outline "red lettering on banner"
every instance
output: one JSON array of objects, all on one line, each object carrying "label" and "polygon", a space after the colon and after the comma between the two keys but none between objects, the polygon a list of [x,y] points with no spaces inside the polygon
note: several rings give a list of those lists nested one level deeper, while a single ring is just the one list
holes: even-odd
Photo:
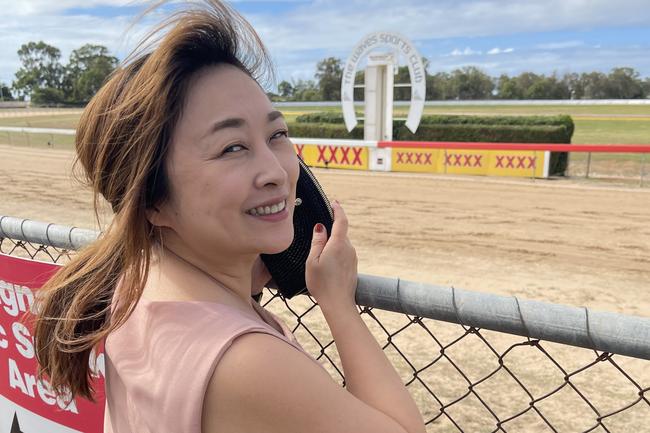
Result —
[{"label": "red lettering on banner", "polygon": [[507,161],[506,168],[514,168],[514,156],[506,156]]},{"label": "red lettering on banner", "polygon": [[335,146],[328,146],[330,153],[330,158],[328,162],[331,163],[331,162],[338,163],[337,157],[336,156],[336,152],[338,148]]},{"label": "red lettering on banner", "polygon": [[[467,167],[482,167],[482,155],[464,154],[457,154],[451,153],[445,155],[445,159],[444,166]],[[431,154],[429,154],[426,162],[431,165]],[[499,166],[500,162],[503,157],[497,156],[497,166]]]},{"label": "red lettering on banner", "polygon": [[528,168],[536,168],[536,157],[528,157],[528,161],[529,161],[527,169]]},{"label": "red lettering on banner", "polygon": [[350,164],[350,162],[348,158],[348,154],[350,150],[350,148],[348,147],[340,147],[342,155],[340,163],[343,164],[343,163]]},{"label": "red lettering on banner", "polygon": [[497,155],[496,157],[497,161],[496,164],[496,168],[504,168],[503,161],[505,157],[506,156],[501,156]]},{"label": "red lettering on banner", "polygon": [[[417,165],[432,165],[432,154],[428,153],[410,152],[397,152],[397,163],[405,163]],[[449,156],[446,157],[449,159]]]},{"label": "red lettering on banner", "polygon": [[302,160],[303,158],[303,151],[304,145],[296,144],[295,147],[298,155]]},{"label": "red lettering on banner", "polygon": [[33,339],[33,311],[34,292],[43,285],[60,266],[0,254],[0,348],[3,354],[3,360],[0,364],[0,411],[19,414],[15,420],[14,428],[28,420],[36,431],[62,431],[64,426],[75,431],[81,431],[89,433],[99,433],[103,430],[104,400],[103,396],[105,371],[103,344],[99,348],[99,356],[91,355],[89,365],[93,381],[93,387],[98,391],[95,404],[83,399],[72,399],[68,396],[57,397],[47,379],[39,379],[35,373],[37,369]]},{"label": "red lettering on banner", "polygon": [[517,168],[525,168],[525,163],[526,157],[517,157],[518,161]]},{"label": "red lettering on banner", "polygon": [[329,162],[325,160],[325,154],[326,146],[317,145],[317,149],[319,153],[317,160],[317,163],[321,162],[325,163]]},{"label": "red lettering on banner", "polygon": [[361,153],[363,150],[363,148],[359,147],[358,148],[354,147],[353,146],[352,150],[354,154],[353,157],[354,158],[352,164],[353,165],[363,165],[361,159]]}]

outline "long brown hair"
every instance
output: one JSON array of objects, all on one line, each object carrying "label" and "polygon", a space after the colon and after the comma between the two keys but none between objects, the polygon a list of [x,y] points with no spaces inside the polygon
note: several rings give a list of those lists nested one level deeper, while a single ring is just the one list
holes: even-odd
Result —
[{"label": "long brown hair", "polygon": [[[45,284],[36,300],[35,346],[40,378],[47,374],[54,393],[67,398],[79,395],[94,402],[89,363],[91,353],[109,333],[123,324],[136,306],[146,282],[153,248],[156,244],[155,232],[144,212],[169,197],[164,161],[175,124],[180,117],[190,80],[203,67],[220,64],[232,64],[258,80],[272,71],[267,52],[253,28],[236,11],[216,0],[206,0],[199,4],[188,4],[174,12],[151,32],[116,70],[89,103],[81,116],[76,136],[77,163],[81,163],[87,185],[93,189],[95,213],[99,222],[98,207],[102,196],[112,207],[115,216],[99,240],[80,251]],[[120,281],[119,302],[112,306],[113,294]],[[168,2],[160,2],[146,11],[156,9]]]}]

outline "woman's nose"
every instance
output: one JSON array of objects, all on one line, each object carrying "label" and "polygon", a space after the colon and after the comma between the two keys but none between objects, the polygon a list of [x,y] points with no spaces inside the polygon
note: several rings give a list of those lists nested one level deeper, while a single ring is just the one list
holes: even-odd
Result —
[{"label": "woman's nose", "polygon": [[270,184],[280,186],[287,182],[288,174],[282,163],[281,155],[278,154],[271,149],[268,144],[264,143],[260,146],[256,163],[257,171],[257,175],[255,181],[257,187],[262,188]]}]

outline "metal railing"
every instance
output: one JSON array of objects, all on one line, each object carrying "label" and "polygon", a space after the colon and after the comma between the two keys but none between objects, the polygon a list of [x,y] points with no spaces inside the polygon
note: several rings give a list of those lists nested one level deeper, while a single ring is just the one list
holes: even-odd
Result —
[{"label": "metal railing", "polygon": [[[360,274],[356,295],[360,314],[401,376],[419,407],[430,432],[649,432],[650,406],[650,319],[451,288]],[[58,263],[65,263],[76,250],[95,240],[100,234],[96,231],[0,216],[0,252]],[[333,377],[345,380],[334,342],[313,298],[308,295],[286,299],[277,291],[264,289],[268,299],[263,305],[294,325],[292,331],[303,347],[322,363]]]}]

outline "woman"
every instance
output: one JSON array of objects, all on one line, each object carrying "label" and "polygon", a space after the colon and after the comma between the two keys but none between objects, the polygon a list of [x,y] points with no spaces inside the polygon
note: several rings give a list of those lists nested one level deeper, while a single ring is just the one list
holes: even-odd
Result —
[{"label": "woman", "polygon": [[97,201],[100,194],[112,205],[115,216],[102,238],[79,253],[43,289],[35,335],[39,363],[56,391],[92,399],[88,365],[90,350],[105,341],[106,363],[106,432],[122,433],[167,432],[296,432],[421,432],[425,430],[417,407],[359,315],[354,302],[357,258],[347,236],[347,217],[339,204],[334,204],[334,223],[329,240],[322,224],[316,224],[306,271],[307,287],[320,306],[337,345],[346,377],[347,390],[337,385],[320,364],[305,352],[281,321],[250,298],[270,277],[259,256],[281,252],[291,244],[294,232],[292,221],[299,164],[282,115],[274,108],[257,81],[257,73],[267,62],[266,51],[251,26],[229,7],[212,0],[201,8],[189,7],[178,12],[151,36],[158,43],[137,52],[120,67],[90,102],[80,120],[76,140],[77,154]]}]

